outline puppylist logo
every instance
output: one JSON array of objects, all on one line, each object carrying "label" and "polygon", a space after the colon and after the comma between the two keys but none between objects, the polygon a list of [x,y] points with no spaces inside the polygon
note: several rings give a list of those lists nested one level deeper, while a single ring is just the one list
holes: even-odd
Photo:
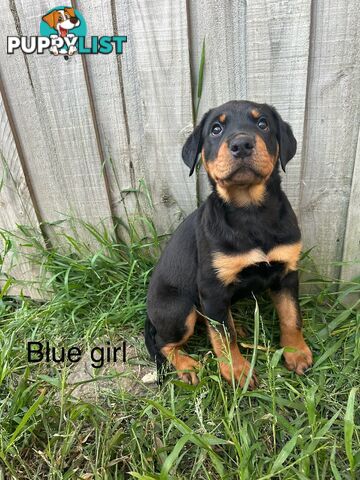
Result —
[{"label": "puppylist logo", "polygon": [[47,50],[55,56],[62,56],[67,60],[76,53],[83,54],[111,54],[114,50],[116,54],[123,54],[123,44],[127,42],[127,36],[94,36],[90,37],[90,41],[86,40],[87,28],[86,23],[84,18],[78,10],[71,7],[62,6],[54,8],[49,11],[42,17],[40,25],[40,36],[9,36],[7,39],[7,53],[12,54],[19,49],[24,53],[29,54],[37,53],[42,54]]}]

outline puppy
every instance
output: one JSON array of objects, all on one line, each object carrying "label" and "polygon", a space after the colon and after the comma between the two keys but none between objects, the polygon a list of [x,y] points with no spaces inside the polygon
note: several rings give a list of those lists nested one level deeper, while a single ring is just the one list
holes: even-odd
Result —
[{"label": "puppy", "polygon": [[[298,299],[298,279],[297,264],[301,249],[301,236],[296,217],[281,186],[279,164],[283,169],[295,154],[297,144],[290,126],[284,121],[272,106],[245,101],[232,101],[208,111],[185,143],[182,153],[183,160],[193,174],[200,154],[213,191],[204,203],[179,226],[164,251],[153,273],[148,290],[145,341],[149,352],[160,370],[166,358],[175,367],[180,378],[189,383],[198,384],[198,363],[181,349],[193,333],[197,320],[204,320],[214,351],[219,359],[221,374],[230,384],[233,380],[242,387],[250,373],[250,364],[241,354],[237,344],[236,333],[230,306],[237,300],[267,290],[274,304],[279,318],[282,347],[291,347],[284,352],[286,367],[301,375],[312,363],[312,354],[303,337],[301,316]],[[249,388],[255,388],[257,381],[254,372],[249,380]],[[231,362],[226,361],[230,354]]]}]

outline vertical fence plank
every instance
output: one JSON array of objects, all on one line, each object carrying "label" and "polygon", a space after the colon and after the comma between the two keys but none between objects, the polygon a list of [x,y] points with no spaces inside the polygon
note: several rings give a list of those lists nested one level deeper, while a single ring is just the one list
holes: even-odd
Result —
[{"label": "vertical fence plank", "polygon": [[[88,67],[93,99],[101,141],[103,154],[107,169],[110,189],[111,207],[114,214],[121,219],[125,221],[135,213],[140,214],[137,210],[139,206],[134,193],[129,191],[138,189],[139,185],[135,178],[134,163],[137,167],[140,163],[137,147],[129,145],[126,112],[126,105],[124,101],[121,58],[114,53],[106,55],[88,55],[85,60]],[[113,2],[104,2],[97,0],[90,2],[86,0],[79,0],[75,4],[86,20],[89,36],[107,36],[117,34],[122,36],[123,32],[117,33],[115,8]],[[124,55],[127,55],[128,46],[124,45]]]},{"label": "vertical fence plank", "polygon": [[245,64],[246,52],[245,48],[246,36],[246,1],[232,2],[219,2],[215,0],[200,0],[195,2],[188,2],[188,10],[191,47],[191,58],[193,89],[196,93],[197,85],[197,77],[203,41],[205,38],[206,48],[206,62],[201,105],[202,114],[208,109],[230,100],[246,98],[246,73]]},{"label": "vertical fence plank", "polygon": [[317,246],[315,259],[323,271],[338,279],[339,267],[328,263],[342,259],[344,235],[358,133],[359,117],[360,64],[359,59],[359,30],[360,12],[356,0],[345,2],[314,2],[310,56],[304,155],[301,200],[301,220],[304,237],[307,246]]},{"label": "vertical fence plank", "polygon": [[[203,85],[198,121],[207,110],[227,101],[237,99],[245,99],[247,95],[245,56],[246,58],[246,2],[242,0],[238,2],[220,2],[216,0],[199,0],[197,1],[188,1],[188,9],[193,92],[196,97],[198,76],[203,40],[205,39],[206,52]],[[199,191],[200,199],[204,201],[210,190],[205,170],[201,168],[199,174]]]},{"label": "vertical fence plank", "polygon": [[0,280],[0,288],[3,287],[8,275],[26,283],[25,287],[17,286],[10,289],[10,293],[18,293],[22,291],[28,295],[38,297],[35,285],[31,289],[31,285],[36,283],[40,273],[38,268],[26,259],[27,248],[18,245],[25,242],[17,242],[7,254],[3,241],[7,238],[13,238],[7,233],[19,235],[18,225],[25,225],[34,229],[34,234],[40,231],[35,209],[27,186],[18,151],[7,113],[2,95],[0,95],[0,156],[1,160],[0,199],[0,229],[4,231],[5,238],[1,238],[1,252],[2,260]]},{"label": "vertical fence plank", "polygon": [[268,0],[261,2],[248,2],[246,29],[246,56],[247,90],[248,98],[256,101],[269,103],[274,105],[285,120],[291,124],[298,142],[297,154],[288,165],[287,172],[283,177],[284,188],[295,211],[299,211],[303,130],[305,111],[308,62],[311,13],[311,1],[294,2],[290,0]]},{"label": "vertical fence plank", "polygon": [[360,217],[359,213],[360,199],[360,129],[357,144],[357,149],[354,168],[352,178],[352,185],[350,195],[345,233],[344,238],[343,261],[352,263],[343,265],[341,271],[341,278],[345,280],[351,280],[360,275]]},{"label": "vertical fence plank", "polygon": [[61,219],[63,213],[73,215],[95,224],[104,218],[110,219],[111,214],[94,127],[83,69],[80,56],[76,55],[67,62],[62,58],[53,56],[47,53],[40,55],[23,55],[19,50],[12,55],[6,55],[6,35],[35,35],[39,33],[39,27],[42,16],[51,8],[57,6],[57,2],[43,0],[35,3],[28,0],[11,0],[11,9],[5,8],[0,19],[0,25],[2,33],[0,55],[3,79],[24,153],[25,160],[42,220],[46,222],[52,222]]},{"label": "vertical fence plank", "polygon": [[153,200],[155,209],[155,222],[162,232],[172,229],[179,219],[193,210],[196,205],[195,181],[188,178],[188,171],[181,159],[181,148],[192,120],[190,73],[185,2],[171,2],[164,0],[153,2],[134,2],[127,0],[113,0],[116,11],[118,32],[128,35],[126,51],[121,60],[130,141],[135,154],[134,173],[137,179],[143,176]]}]

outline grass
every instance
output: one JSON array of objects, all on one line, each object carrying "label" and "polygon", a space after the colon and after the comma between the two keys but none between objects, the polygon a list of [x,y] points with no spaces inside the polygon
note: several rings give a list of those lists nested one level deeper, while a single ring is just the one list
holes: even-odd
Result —
[{"label": "grass", "polygon": [[[240,303],[234,313],[235,319],[247,328],[249,335],[243,342],[246,356],[253,360],[260,382],[258,390],[250,391],[225,384],[219,375],[217,361],[213,356],[203,330],[190,340],[189,350],[201,359],[203,366],[198,387],[182,384],[173,373],[162,388],[147,388],[143,395],[136,395],[118,387],[103,389],[95,400],[75,398],[67,380],[72,368],[68,362],[29,364],[26,357],[26,341],[34,339],[57,345],[86,347],[105,335],[115,344],[119,338],[135,337],[143,353],[143,362],[148,362],[141,335],[144,320],[147,283],[159,250],[160,239],[155,235],[143,239],[132,229],[129,246],[116,241],[105,231],[83,224],[92,240],[93,248],[74,237],[62,236],[62,248],[46,249],[30,229],[20,227],[16,243],[26,245],[32,260],[40,266],[45,278],[41,286],[52,293],[42,304],[24,297],[13,298],[6,290],[18,282],[9,276],[1,294],[0,369],[0,478],[13,479],[242,479],[356,479],[360,476],[359,381],[360,337],[359,311],[344,304],[345,293],[360,293],[360,282],[344,283],[334,291],[334,282],[325,280],[316,275],[310,281],[318,286],[316,293],[303,294],[301,298],[306,337],[314,353],[315,365],[306,376],[300,377],[284,369],[278,343],[278,328],[274,310],[265,298]],[[10,234],[3,232],[6,256],[16,244]],[[308,270],[309,257],[305,255],[301,265]]]}]

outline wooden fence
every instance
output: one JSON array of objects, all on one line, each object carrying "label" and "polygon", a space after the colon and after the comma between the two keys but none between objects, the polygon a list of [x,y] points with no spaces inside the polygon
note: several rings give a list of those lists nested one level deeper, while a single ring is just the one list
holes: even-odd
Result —
[{"label": "wooden fence", "polygon": [[[206,57],[200,115],[209,108],[231,99],[248,99],[273,104],[292,126],[298,141],[298,153],[289,165],[283,182],[291,202],[299,217],[306,248],[315,246],[315,258],[324,271],[335,276],[351,277],[359,272],[359,266],[340,267],[332,262],[359,258],[360,149],[359,144],[360,71],[359,46],[360,8],[357,0],[187,0],[80,0],[72,3],[86,18],[89,35],[128,35],[123,55],[76,55],[69,61],[46,54],[5,53],[7,35],[38,35],[41,16],[60,3],[48,0],[2,0],[0,22],[0,146],[3,168],[0,197],[1,212],[0,227],[12,230],[19,224],[38,225],[59,220],[69,213],[95,224],[104,219],[110,223],[113,216],[132,215],[139,207],[146,209],[146,194],[137,202],[133,191],[143,179],[154,201],[156,226],[166,232],[197,206],[195,179],[189,177],[180,155],[182,145],[193,126],[193,112],[202,42],[206,38]],[[198,192],[201,201],[208,193],[207,180],[201,172]]]}]

